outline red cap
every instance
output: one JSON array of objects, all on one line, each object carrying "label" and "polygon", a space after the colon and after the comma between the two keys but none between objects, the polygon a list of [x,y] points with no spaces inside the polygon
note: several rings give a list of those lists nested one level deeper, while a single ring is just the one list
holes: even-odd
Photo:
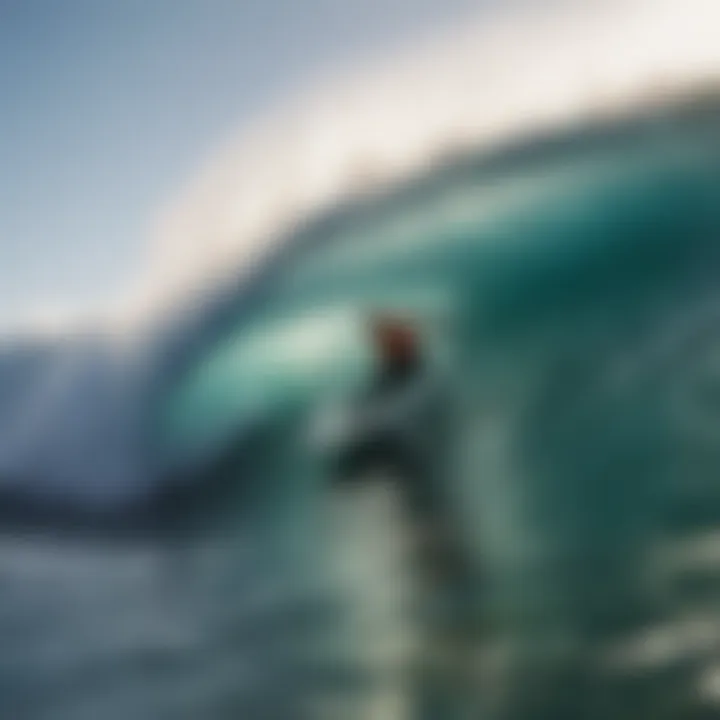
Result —
[{"label": "red cap", "polygon": [[414,328],[407,322],[397,318],[379,315],[372,318],[372,332],[375,345],[382,358],[391,361],[406,361],[414,359],[418,355],[419,349],[418,336]]}]

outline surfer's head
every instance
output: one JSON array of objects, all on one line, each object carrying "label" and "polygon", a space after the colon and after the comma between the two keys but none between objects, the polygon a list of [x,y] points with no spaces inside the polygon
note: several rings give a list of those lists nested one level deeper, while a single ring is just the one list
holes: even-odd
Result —
[{"label": "surfer's head", "polygon": [[370,331],[374,349],[380,361],[384,366],[397,367],[407,367],[415,364],[420,360],[421,354],[420,342],[417,329],[407,320],[388,313],[375,313],[370,319]]}]

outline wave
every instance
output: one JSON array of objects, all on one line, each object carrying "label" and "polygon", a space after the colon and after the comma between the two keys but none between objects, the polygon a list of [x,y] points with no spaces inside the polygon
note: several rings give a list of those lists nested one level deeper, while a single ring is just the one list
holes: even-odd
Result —
[{"label": "wave", "polygon": [[[113,330],[6,344],[1,353],[0,562],[6,582],[0,609],[2,636],[19,664],[0,673],[8,707],[19,715],[155,717],[182,710],[201,717],[296,717],[338,716],[403,717],[401,707],[357,710],[362,701],[431,702],[408,679],[427,627],[408,621],[408,559],[402,557],[403,529],[382,498],[329,494],[326,472],[305,442],[308,421],[326,396],[344,393],[367,365],[362,342],[363,318],[376,306],[402,308],[417,317],[433,343],[450,347],[451,389],[461,417],[447,474],[455,518],[484,584],[478,611],[490,629],[480,648],[483,697],[470,700],[497,718],[581,717],[600,706],[616,719],[680,707],[713,711],[713,650],[698,640],[698,628],[717,633],[716,571],[711,558],[720,511],[717,478],[718,189],[720,106],[715,90],[698,91],[716,68],[716,44],[687,5],[636,2],[624,17],[617,6],[552,28],[539,19],[467,37],[427,85],[405,82],[426,65],[409,64],[351,103],[340,90],[300,117],[331,118],[327,154],[304,131],[284,143],[284,119],[252,153],[231,154],[172,219],[151,285],[158,288]],[[514,65],[503,49],[534,27]],[[492,35],[470,74],[461,73],[480,38]],[[526,80],[511,80],[529,57],[538,62]],[[659,29],[657,44],[641,49],[648,23]],[[596,82],[585,92],[583,65],[597,69]],[[623,53],[614,51],[618,17],[623,18]],[[648,103],[648,92],[661,69],[664,84]],[[468,100],[463,78],[483,91]],[[109,536],[133,540],[132,546],[101,542]],[[49,692],[26,693],[27,678]],[[690,51],[683,29],[698,28]],[[397,94],[407,83],[418,103]],[[30,629],[13,645],[15,626]],[[164,273],[178,262],[176,279]],[[715,12],[698,0],[694,9]]]}]

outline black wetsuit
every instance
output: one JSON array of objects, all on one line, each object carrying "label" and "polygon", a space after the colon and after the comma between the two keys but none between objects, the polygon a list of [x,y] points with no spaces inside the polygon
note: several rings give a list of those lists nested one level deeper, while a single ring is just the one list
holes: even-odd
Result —
[{"label": "black wetsuit", "polygon": [[418,361],[383,369],[368,389],[357,399],[353,414],[356,421],[354,429],[337,454],[334,475],[336,483],[372,482],[375,475],[398,484],[402,503],[415,535],[415,570],[424,589],[421,605],[426,636],[425,650],[418,659],[417,692],[418,718],[457,717],[448,708],[475,684],[467,673],[472,672],[472,653],[478,642],[477,579],[453,509],[450,494],[452,466],[450,460],[453,427],[448,384]]},{"label": "black wetsuit", "polygon": [[[411,516],[417,519],[427,519],[445,513],[446,502],[441,488],[442,478],[438,477],[442,440],[443,422],[437,388],[431,387],[423,364],[419,360],[384,367],[371,385],[356,400],[353,414],[356,426],[353,436],[337,451],[334,477],[339,483],[357,482],[380,470],[399,484],[403,499]],[[430,414],[434,415],[434,428],[430,427]],[[427,437],[434,432],[436,437]]]},{"label": "black wetsuit", "polygon": [[465,553],[461,548],[449,494],[451,466],[449,459],[452,429],[449,396],[449,387],[418,358],[408,362],[385,365],[369,387],[356,400],[353,408],[354,430],[336,453],[332,475],[338,484],[372,481],[373,476],[378,475],[397,484],[405,512],[417,535],[417,564],[422,573],[432,584],[452,582],[467,574]]}]

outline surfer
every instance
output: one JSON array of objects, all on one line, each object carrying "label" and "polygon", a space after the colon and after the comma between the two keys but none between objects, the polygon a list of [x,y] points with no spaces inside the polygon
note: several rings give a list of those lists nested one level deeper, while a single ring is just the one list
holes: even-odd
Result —
[{"label": "surfer", "polygon": [[383,479],[396,485],[403,511],[409,523],[414,551],[413,573],[419,582],[423,622],[428,634],[417,684],[421,705],[440,703],[444,707],[451,690],[469,671],[472,640],[467,609],[472,602],[473,572],[449,498],[451,465],[449,455],[451,443],[450,384],[433,365],[416,326],[408,320],[386,313],[371,316],[368,329],[375,367],[369,383],[350,403],[349,420],[334,453],[331,474],[335,483],[340,485],[373,482]]},{"label": "surfer", "polygon": [[[376,314],[370,318],[369,332],[375,363],[375,370],[367,387],[352,401],[350,427],[336,452],[333,474],[336,483],[342,484],[367,481],[371,477],[382,475],[396,483],[410,520],[417,532],[419,542],[423,547],[422,564],[428,571],[430,556],[444,564],[451,562],[449,540],[453,526],[447,479],[447,456],[449,436],[449,390],[431,366],[417,330],[409,321],[389,314]],[[442,546],[448,552],[439,552]]]}]

